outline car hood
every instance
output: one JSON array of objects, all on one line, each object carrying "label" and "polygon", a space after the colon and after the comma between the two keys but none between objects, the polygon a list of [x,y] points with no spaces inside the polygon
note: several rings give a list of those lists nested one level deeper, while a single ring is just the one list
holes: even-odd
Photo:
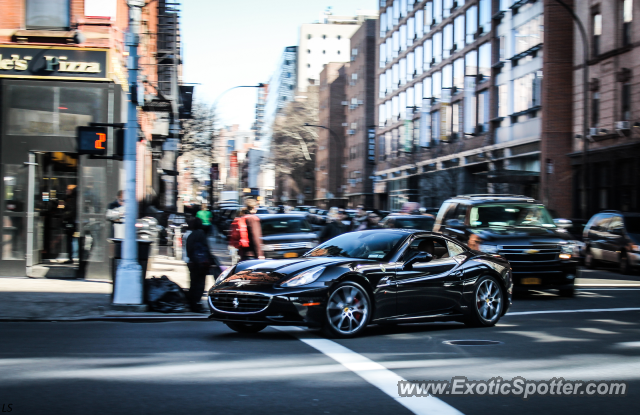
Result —
[{"label": "car hood", "polygon": [[482,239],[488,241],[502,241],[507,240],[515,244],[519,240],[530,242],[534,238],[535,242],[546,243],[556,243],[560,240],[568,240],[573,239],[571,235],[563,229],[554,229],[535,226],[515,226],[511,227],[496,227],[474,228],[473,232],[477,234]]},{"label": "car hood", "polygon": [[293,276],[304,270],[320,266],[330,266],[343,264],[353,262],[355,259],[337,258],[326,258],[300,258],[289,260],[259,260],[245,261],[239,264],[236,269],[234,274],[226,279],[224,283],[215,288],[222,288],[232,286],[238,286],[239,282],[242,286],[253,285],[271,285],[279,281]]},{"label": "car hood", "polygon": [[262,237],[263,244],[273,244],[289,242],[306,242],[311,241],[317,239],[317,236],[313,233],[287,233],[285,234],[276,234]]}]

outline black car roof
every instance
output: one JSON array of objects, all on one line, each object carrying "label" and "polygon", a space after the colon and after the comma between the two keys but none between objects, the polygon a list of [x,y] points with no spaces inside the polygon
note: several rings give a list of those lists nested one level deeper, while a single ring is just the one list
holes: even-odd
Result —
[{"label": "black car roof", "polygon": [[272,214],[255,214],[261,219],[295,219],[306,218],[305,212],[298,212],[296,213]]},{"label": "black car roof", "polygon": [[604,210],[598,213],[599,214],[606,213],[615,214],[619,214],[625,217],[639,217],[640,215],[640,213],[636,212],[623,212],[615,210]]},{"label": "black car roof", "polygon": [[490,202],[515,203],[523,203],[521,202],[535,203],[539,204],[540,202],[531,197],[522,195],[506,194],[469,194],[467,195],[459,195],[449,199],[445,202],[456,201],[467,204],[478,204]]}]

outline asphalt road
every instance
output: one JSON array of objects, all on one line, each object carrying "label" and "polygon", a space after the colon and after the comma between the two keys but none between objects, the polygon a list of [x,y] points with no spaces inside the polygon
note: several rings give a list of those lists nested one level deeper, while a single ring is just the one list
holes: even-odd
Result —
[{"label": "asphalt road", "polygon": [[[269,328],[255,335],[240,335],[218,322],[196,321],[145,323],[107,322],[2,323],[0,327],[0,402],[17,414],[173,414],[188,413],[233,414],[408,414],[412,413],[471,414],[566,414],[637,413],[640,399],[640,288],[591,288],[580,290],[575,298],[567,299],[548,294],[535,294],[516,298],[511,312],[495,328],[471,329],[456,323],[413,324],[394,327],[370,326],[361,338],[335,341],[323,340],[315,331]],[[506,380],[518,376],[533,380],[561,377],[574,380],[621,380],[629,382],[626,397],[535,396],[525,400],[519,397],[479,396],[443,397],[440,402],[432,398],[397,398],[397,378],[412,380],[449,380],[455,375],[477,380],[500,376]],[[463,339],[496,340],[501,344],[486,346],[453,346],[442,342]],[[597,311],[593,310],[635,308],[627,311]]]}]

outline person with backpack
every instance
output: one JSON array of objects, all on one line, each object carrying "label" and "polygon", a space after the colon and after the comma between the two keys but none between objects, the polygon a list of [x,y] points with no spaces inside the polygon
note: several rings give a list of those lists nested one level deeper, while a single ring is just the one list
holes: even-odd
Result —
[{"label": "person with backpack", "polygon": [[186,257],[184,259],[187,263],[190,274],[190,287],[187,296],[187,301],[191,311],[199,313],[203,312],[203,308],[201,302],[201,298],[204,292],[206,276],[209,272],[210,266],[217,264],[209,249],[205,231],[202,222],[200,218],[192,218],[189,223],[188,236],[185,232],[186,240],[185,244],[183,236],[183,242],[186,246]]},{"label": "person with backpack", "polygon": [[230,233],[229,244],[237,249],[241,261],[252,259],[265,259],[262,247],[262,233],[260,220],[255,214],[257,210],[257,201],[254,199],[246,199],[245,206],[239,213],[231,224]]}]

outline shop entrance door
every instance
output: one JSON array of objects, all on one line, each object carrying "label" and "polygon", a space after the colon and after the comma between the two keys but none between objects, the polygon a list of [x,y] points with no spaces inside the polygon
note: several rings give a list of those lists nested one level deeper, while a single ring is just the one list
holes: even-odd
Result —
[{"label": "shop entrance door", "polygon": [[29,193],[27,235],[28,253],[31,253],[31,258],[27,258],[27,273],[31,276],[44,277],[75,278],[79,259],[78,234],[78,158],[77,154],[58,152],[32,153],[30,170],[29,185],[34,187]]}]

